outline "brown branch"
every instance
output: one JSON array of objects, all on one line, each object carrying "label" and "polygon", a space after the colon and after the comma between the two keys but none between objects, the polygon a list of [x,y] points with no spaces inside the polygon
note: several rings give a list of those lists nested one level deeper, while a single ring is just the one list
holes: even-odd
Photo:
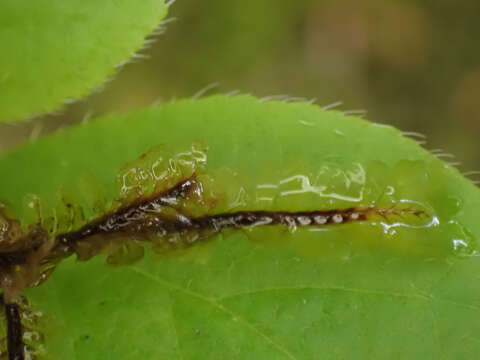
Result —
[{"label": "brown branch", "polygon": [[24,351],[23,334],[21,321],[20,314],[20,309],[17,303],[13,302],[10,303],[5,301],[5,297],[1,296],[5,306],[5,312],[7,323],[7,342],[8,360],[25,360]]}]

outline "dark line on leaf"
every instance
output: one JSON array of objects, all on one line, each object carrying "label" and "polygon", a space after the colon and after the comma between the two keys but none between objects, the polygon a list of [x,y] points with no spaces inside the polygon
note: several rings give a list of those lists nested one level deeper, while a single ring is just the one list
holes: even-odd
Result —
[{"label": "dark line on leaf", "polygon": [[[425,214],[423,210],[396,207],[380,208],[372,206],[364,208],[353,207],[342,209],[303,211],[285,211],[249,210],[198,216],[196,217],[182,213],[182,203],[202,195],[204,185],[193,176],[182,180],[169,189],[148,198],[143,198],[92,221],[77,230],[59,235],[52,239],[48,237],[47,232],[37,229],[25,235],[28,240],[20,239],[28,246],[0,253],[0,272],[13,275],[16,265],[25,268],[26,281],[23,286],[36,286],[45,280],[61,260],[75,253],[80,260],[87,260],[109,246],[111,238],[106,237],[113,235],[117,237],[116,244],[124,244],[132,254],[133,262],[143,256],[143,248],[139,250],[134,240],[149,241],[153,239],[165,239],[164,243],[166,251],[180,247],[188,247],[210,238],[225,229],[238,229],[246,227],[268,226],[281,225],[293,231],[298,227],[317,227],[337,225],[368,220],[370,215],[375,215],[386,220],[390,217],[399,217],[409,214],[418,217]],[[127,259],[118,263],[127,263],[131,260]],[[116,263],[114,255],[111,264]]]},{"label": "dark line on leaf", "polygon": [[[387,220],[389,216],[402,216],[408,214],[419,216],[424,215],[423,210],[407,209],[401,209],[393,207],[384,209],[375,207],[359,208],[352,207],[343,209],[304,211],[272,211],[260,210],[229,212],[190,218],[174,208],[181,199],[188,199],[190,193],[194,191],[202,191],[202,185],[193,177],[178,183],[170,189],[150,199],[144,199],[91,222],[85,225],[78,230],[56,236],[58,246],[63,247],[63,252],[68,252],[70,247],[83,239],[100,234],[121,234],[126,236],[131,235],[147,234],[163,236],[174,234],[182,235],[193,232],[209,231],[213,233],[217,233],[226,228],[240,228],[244,227],[282,225],[291,228],[307,226],[339,225],[346,223],[365,221],[369,214],[375,214]],[[166,208],[171,208],[175,210],[174,214],[165,215],[161,210]]]},{"label": "dark line on leaf", "polygon": [[118,232],[123,228],[127,228],[137,221],[144,219],[147,215],[158,213],[162,208],[169,207],[173,207],[178,204],[179,200],[187,197],[189,192],[199,184],[193,177],[178,183],[173,187],[151,198],[143,199],[128,206],[123,207],[110,214],[104,216],[87,224],[78,230],[57,236],[58,240],[65,244],[77,241],[84,238],[97,234]]}]

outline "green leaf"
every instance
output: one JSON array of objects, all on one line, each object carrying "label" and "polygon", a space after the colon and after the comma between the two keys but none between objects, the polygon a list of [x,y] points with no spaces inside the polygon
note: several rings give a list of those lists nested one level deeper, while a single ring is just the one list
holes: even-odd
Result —
[{"label": "green leaf", "polygon": [[26,1],[22,0],[3,0],[0,4],[0,40],[2,57],[0,55],[0,122],[17,120],[54,110],[66,102],[85,96],[93,89],[103,83],[107,77],[113,75],[116,67],[131,58],[133,54],[141,48],[145,38],[160,22],[167,10],[163,0],[134,1],[122,0],[85,0],[81,1],[49,0]]},{"label": "green leaf", "polygon": [[[27,290],[29,317],[27,346],[42,359],[138,359],[384,359],[388,358],[473,359],[479,351],[480,265],[476,244],[480,231],[477,214],[480,203],[479,190],[455,169],[441,161],[399,131],[305,103],[262,102],[249,96],[233,97],[215,96],[198,101],[186,100],[145,109],[126,116],[113,116],[95,120],[14,150],[0,158],[0,198],[6,205],[6,216],[21,219],[25,227],[39,223],[53,235],[69,232],[112,210],[165,191],[180,180],[193,177],[204,186],[200,196],[182,199],[175,210],[193,217],[250,210],[299,211],[346,209],[375,209],[365,220],[319,226],[258,226],[204,233],[188,247],[186,237],[167,238],[149,233],[114,237],[104,234],[80,244],[76,252],[84,260],[100,249],[103,254],[84,262],[66,258],[42,285]],[[144,258],[138,261],[140,241],[146,246]]]}]

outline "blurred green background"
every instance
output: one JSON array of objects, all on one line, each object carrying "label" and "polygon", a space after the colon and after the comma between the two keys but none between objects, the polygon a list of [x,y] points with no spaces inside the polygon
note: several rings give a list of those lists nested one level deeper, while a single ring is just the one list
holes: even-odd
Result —
[{"label": "blurred green background", "polygon": [[138,59],[124,66],[116,77],[90,96],[57,112],[24,124],[0,125],[0,153],[21,142],[44,135],[61,127],[109,112],[119,113],[132,110],[140,106],[193,95],[209,84],[218,82],[219,86],[209,93],[237,90],[261,97],[281,94],[317,99],[317,104],[326,105],[342,100],[342,110],[365,109],[369,120],[393,125],[403,130],[420,132],[428,136],[427,149],[441,148],[456,155],[462,171],[480,169],[480,145],[477,138],[480,133],[480,107],[478,103],[480,92],[480,0],[414,0],[406,1],[384,0],[337,0],[179,0],[171,7],[169,18],[176,17],[177,21],[169,23],[164,34],[156,37],[155,43],[141,53],[149,58]]}]

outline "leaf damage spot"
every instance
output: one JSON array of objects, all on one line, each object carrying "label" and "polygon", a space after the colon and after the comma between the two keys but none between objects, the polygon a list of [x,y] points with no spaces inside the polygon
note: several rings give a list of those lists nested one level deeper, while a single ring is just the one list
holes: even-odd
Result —
[{"label": "leaf damage spot", "polygon": [[[25,233],[16,221],[3,217],[5,225],[0,236],[0,262],[1,284],[3,291],[11,295],[20,293],[23,288],[37,285],[44,281],[62,259],[74,254],[81,260],[86,260],[107,249],[108,262],[112,264],[123,264],[137,261],[143,257],[142,242],[160,243],[172,249],[180,247],[189,247],[199,242],[207,240],[225,229],[237,229],[270,226],[283,226],[294,232],[298,228],[332,226],[371,220],[378,218],[388,221],[394,218],[408,216],[421,217],[426,216],[424,209],[391,207],[383,208],[372,206],[362,208],[352,207],[341,209],[305,211],[243,210],[193,216],[183,211],[181,204],[195,198],[203,198],[204,186],[195,175],[180,181],[172,187],[148,198],[139,199],[108,214],[87,223],[79,229],[57,235],[52,239],[45,230],[37,226]],[[17,243],[9,241],[15,236],[19,236]],[[125,253],[131,258],[126,260]]]},{"label": "leaf damage spot", "polygon": [[[393,231],[399,219],[430,218],[425,208],[411,203],[402,203],[386,206],[377,205],[341,207],[325,210],[310,207],[304,211],[283,209],[280,205],[276,209],[254,207],[249,209],[250,203],[245,200],[239,201],[235,191],[235,198],[240,207],[224,208],[216,205],[222,195],[205,171],[206,155],[204,148],[195,144],[187,151],[168,156],[159,156],[156,149],[147,152],[119,174],[119,206],[79,226],[63,225],[58,232],[53,231],[40,222],[25,230],[18,222],[0,211],[0,285],[4,296],[11,300],[6,308],[8,324],[8,346],[10,354],[19,354],[18,335],[21,329],[15,319],[16,304],[20,301],[23,290],[28,287],[36,286],[46,280],[60,261],[74,254],[80,260],[85,261],[100,253],[106,254],[108,263],[114,265],[130,264],[144,257],[144,244],[149,243],[155,251],[163,253],[186,248],[205,242],[226,229],[238,230],[269,227],[285,228],[291,233],[303,228],[316,230],[360,222],[391,222]],[[296,177],[285,180],[281,185],[291,185],[292,180],[302,180],[300,189],[289,189],[280,191],[281,196],[304,196],[313,193],[316,197],[340,198],[337,193],[324,193],[324,188],[310,183],[310,179]],[[363,198],[363,186],[365,182],[365,172],[351,172],[346,180],[349,187],[353,175],[361,175],[353,182],[360,187],[360,198]],[[76,204],[65,200],[63,204],[71,219],[75,219]],[[278,186],[264,186],[268,190],[277,190]],[[343,196],[340,201],[351,199]]]}]

